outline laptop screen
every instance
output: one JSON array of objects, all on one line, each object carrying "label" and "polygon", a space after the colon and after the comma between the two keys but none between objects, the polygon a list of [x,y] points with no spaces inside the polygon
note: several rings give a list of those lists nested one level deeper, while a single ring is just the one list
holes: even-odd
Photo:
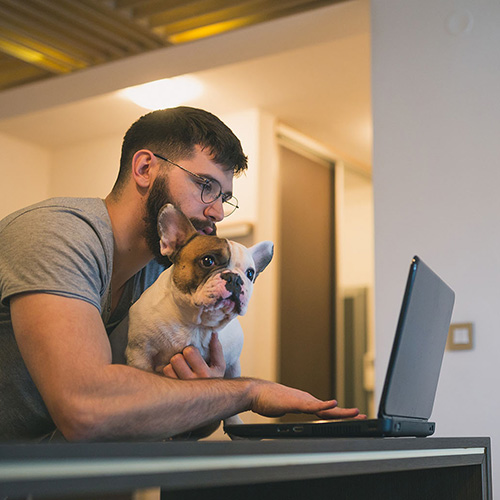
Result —
[{"label": "laptop screen", "polygon": [[416,256],[412,262],[406,288],[388,368],[380,405],[379,416],[392,416],[416,418],[427,420],[431,415],[453,308],[455,295],[452,289]]}]

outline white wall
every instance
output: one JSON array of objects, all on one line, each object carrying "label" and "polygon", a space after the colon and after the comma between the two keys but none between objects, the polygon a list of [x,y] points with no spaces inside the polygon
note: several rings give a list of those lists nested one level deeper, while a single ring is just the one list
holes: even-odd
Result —
[{"label": "white wall", "polygon": [[437,436],[492,436],[494,468],[500,451],[500,433],[497,423],[500,406],[498,391],[500,339],[500,195],[500,98],[500,64],[498,48],[500,44],[500,3],[496,0],[402,0],[377,0],[372,3],[372,86],[374,121],[374,190],[375,194],[377,386],[380,393],[410,260],[415,252],[437,271],[457,292],[453,322],[474,322],[475,344],[473,351],[446,352],[433,417],[437,423]]},{"label": "white wall", "polygon": [[353,169],[345,167],[342,177],[343,181],[341,211],[338,232],[338,252],[340,260],[340,267],[338,271],[339,286],[344,288],[357,287],[366,287],[373,288],[374,282],[374,257],[373,196],[373,188],[371,179],[368,175],[360,173]]},{"label": "white wall", "polygon": [[50,190],[51,196],[98,197],[104,198],[110,192],[118,173],[122,139],[122,135],[103,137],[97,140],[64,146],[53,151],[53,161],[50,176]]},{"label": "white wall", "polygon": [[50,153],[44,149],[1,133],[0,136],[0,219],[15,210],[44,199],[48,196],[49,191]]}]

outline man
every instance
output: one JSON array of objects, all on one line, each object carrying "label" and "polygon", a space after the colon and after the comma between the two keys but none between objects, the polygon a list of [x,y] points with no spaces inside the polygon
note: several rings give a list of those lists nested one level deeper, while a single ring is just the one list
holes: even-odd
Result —
[{"label": "man", "polygon": [[[124,137],[119,175],[111,193],[105,200],[60,198],[46,201],[10,215],[0,223],[0,435],[0,439],[38,440],[58,429],[67,440],[84,440],[169,437],[247,410],[273,417],[288,412],[312,412],[322,418],[355,417],[358,410],[336,408],[336,401],[323,402],[306,393],[277,384],[255,379],[223,379],[224,363],[220,344],[216,338],[211,342],[211,365],[207,365],[195,349],[189,348],[177,356],[165,370],[165,376],[141,371],[125,365],[113,364],[108,334],[127,314],[128,308],[164,269],[153,257],[160,259],[156,219],[160,207],[170,201],[188,216],[199,231],[214,235],[215,224],[224,218],[224,204],[232,211],[232,176],[247,168],[246,158],[236,137],[218,118],[202,110],[182,107],[150,113],[134,123]],[[198,176],[211,182],[218,196],[208,202],[201,195],[205,181]]]}]

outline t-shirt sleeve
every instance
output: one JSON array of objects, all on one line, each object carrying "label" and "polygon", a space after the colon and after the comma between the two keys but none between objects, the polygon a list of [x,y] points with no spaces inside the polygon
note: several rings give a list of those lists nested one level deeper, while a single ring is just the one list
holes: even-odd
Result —
[{"label": "t-shirt sleeve", "polygon": [[82,213],[75,210],[58,207],[44,207],[30,210],[10,221],[0,234],[0,299],[5,305],[13,295],[26,292],[45,292],[84,300],[94,305],[101,311],[101,299],[109,284],[110,265],[107,261],[103,239],[90,220]]}]

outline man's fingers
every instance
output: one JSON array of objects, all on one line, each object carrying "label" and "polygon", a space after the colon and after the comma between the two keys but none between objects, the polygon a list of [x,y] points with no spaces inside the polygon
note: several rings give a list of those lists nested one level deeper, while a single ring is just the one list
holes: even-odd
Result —
[{"label": "man's fingers", "polygon": [[166,377],[173,378],[178,378],[171,364],[169,364],[163,368],[163,373]]},{"label": "man's fingers", "polygon": [[171,358],[170,363],[178,378],[183,379],[189,379],[196,378],[191,368],[185,358],[183,354],[176,354]]},{"label": "man's fingers", "polygon": [[316,414],[319,418],[326,419],[342,419],[353,418],[358,417],[360,413],[357,408],[341,408],[337,407],[332,409],[316,412]]},{"label": "man's fingers", "polygon": [[210,376],[208,366],[203,358],[200,353],[199,350],[191,346],[184,349],[183,354],[185,360],[189,366],[192,372],[198,376],[198,377],[207,378]]},{"label": "man's fingers", "polygon": [[162,370],[167,377],[185,379],[205,378],[220,378],[224,376],[226,365],[223,354],[222,346],[218,339],[217,333],[213,332],[210,342],[210,354],[211,362],[210,367],[205,361],[198,349],[192,346],[186,347],[183,352],[175,355],[171,358],[170,363]]},{"label": "man's fingers", "polygon": [[216,367],[222,369],[222,377],[225,370],[226,365],[222,345],[218,338],[218,333],[213,331],[211,338],[209,346],[210,354],[210,363],[212,367]]},{"label": "man's fingers", "polygon": [[299,391],[303,394],[298,393],[298,398],[296,402],[300,406],[295,410],[289,412],[294,413],[300,413],[315,414],[317,415],[321,413],[326,414],[330,413],[336,410],[337,404],[338,404],[336,400],[323,401],[318,399],[310,394],[305,392]]}]

